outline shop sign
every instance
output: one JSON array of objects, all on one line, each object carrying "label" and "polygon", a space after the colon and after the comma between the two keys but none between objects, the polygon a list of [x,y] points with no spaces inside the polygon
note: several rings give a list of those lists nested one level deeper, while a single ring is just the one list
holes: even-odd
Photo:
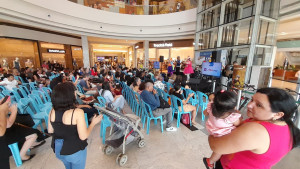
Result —
[{"label": "shop sign", "polygon": [[47,49],[48,53],[65,53],[65,50],[53,49]]},{"label": "shop sign", "polygon": [[173,47],[173,43],[159,43],[157,44],[153,44],[153,46],[157,48],[164,47]]}]

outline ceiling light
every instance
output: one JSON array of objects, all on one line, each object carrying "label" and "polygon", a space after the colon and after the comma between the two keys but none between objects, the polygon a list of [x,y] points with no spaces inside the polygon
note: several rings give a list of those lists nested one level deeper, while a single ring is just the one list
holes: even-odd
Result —
[{"label": "ceiling light", "polygon": [[94,52],[128,52],[125,50],[115,50],[101,49],[93,49]]}]

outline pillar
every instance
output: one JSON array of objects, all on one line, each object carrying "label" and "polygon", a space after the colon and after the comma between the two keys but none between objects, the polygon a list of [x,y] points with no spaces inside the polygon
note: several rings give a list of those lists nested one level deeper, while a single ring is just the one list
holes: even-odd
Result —
[{"label": "pillar", "polygon": [[149,15],[149,0],[144,0],[143,3],[144,1],[143,5],[144,11],[144,15]]},{"label": "pillar", "polygon": [[144,68],[149,68],[149,41],[144,41]]},{"label": "pillar", "polygon": [[83,55],[83,62],[84,68],[90,67],[90,62],[89,53],[89,49],[87,36],[81,36],[82,45]]},{"label": "pillar", "polygon": [[133,48],[133,67],[136,68],[137,68],[137,48],[136,50],[135,46],[131,47]]}]

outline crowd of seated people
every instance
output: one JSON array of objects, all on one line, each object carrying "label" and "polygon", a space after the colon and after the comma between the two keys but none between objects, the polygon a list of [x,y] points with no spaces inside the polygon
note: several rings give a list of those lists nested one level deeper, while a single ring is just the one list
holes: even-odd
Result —
[{"label": "crowd of seated people", "polygon": [[[66,168],[85,168],[87,153],[86,149],[87,145],[86,140],[95,126],[102,121],[102,116],[98,116],[98,111],[93,106],[99,96],[104,98],[107,106],[125,114],[130,112],[125,112],[126,100],[123,94],[123,89],[121,85],[127,85],[129,89],[139,94],[141,99],[150,106],[153,116],[164,116],[166,123],[166,131],[177,131],[177,128],[172,126],[172,107],[168,108],[161,108],[161,101],[157,89],[176,97],[180,99],[183,105],[182,109],[186,112],[191,112],[191,124],[197,125],[196,120],[197,110],[196,106],[189,104],[194,94],[186,94],[183,89],[190,89],[185,75],[174,75],[167,77],[163,74],[151,70],[147,71],[134,68],[130,69],[121,65],[111,66],[101,65],[100,68],[81,68],[71,71],[68,69],[52,69],[48,70],[46,66],[34,70],[31,68],[25,68],[20,70],[14,69],[12,71],[0,73],[0,85],[6,90],[13,91],[13,89],[30,82],[34,82],[37,90],[46,87],[52,88],[51,98],[52,108],[49,114],[48,123],[48,133],[52,133],[52,147],[57,158],[62,161]],[[264,89],[258,91],[253,100],[248,106],[249,111],[248,115],[251,119],[244,125],[239,126],[230,133],[225,136],[217,137],[209,136],[209,143],[214,153],[218,154],[217,158],[204,158],[204,164],[211,169],[215,162],[218,166],[238,165],[246,169],[245,165],[254,165],[257,161],[257,166],[266,164],[256,156],[245,164],[240,164],[238,159],[246,160],[246,156],[255,153],[260,154],[269,152],[267,148],[270,146],[268,140],[278,140],[278,136],[273,132],[277,130],[289,136],[280,147],[276,141],[277,146],[283,149],[268,165],[273,165],[279,161],[286,153],[299,144],[299,129],[294,126],[290,121],[295,114],[294,106],[289,95],[278,89]],[[20,156],[24,162],[32,159],[35,155],[30,156],[26,155],[27,150],[38,147],[44,144],[44,138],[39,130],[26,127],[16,124],[15,120],[18,113],[15,103],[11,106],[7,103],[0,106],[1,111],[5,112],[6,121],[0,120],[0,146],[7,145],[17,142],[20,144]],[[250,127],[262,135],[255,140],[249,138],[252,133]],[[7,161],[7,157],[3,152],[7,153],[7,150],[1,149],[1,166]],[[233,142],[241,143],[241,147],[234,147],[228,143]],[[222,155],[234,153],[240,154],[233,159],[230,159],[229,155]],[[84,114],[87,114],[89,127],[86,126]],[[166,81],[173,85],[168,92]],[[276,146],[272,145],[270,154],[276,150]],[[278,100],[273,93],[284,97]],[[213,107],[219,102],[215,101],[209,105]],[[205,114],[211,116],[216,111],[211,110],[212,113]],[[266,153],[264,159],[271,158]],[[279,129],[272,124],[284,127]],[[241,138],[246,138],[253,141],[251,142]],[[260,142],[264,142],[262,146],[258,146]],[[293,143],[289,148],[288,143],[291,142]],[[292,135],[288,134],[291,129]],[[253,121],[259,121],[257,124]],[[2,129],[2,125],[6,126]],[[270,137],[267,133],[271,133]]]}]

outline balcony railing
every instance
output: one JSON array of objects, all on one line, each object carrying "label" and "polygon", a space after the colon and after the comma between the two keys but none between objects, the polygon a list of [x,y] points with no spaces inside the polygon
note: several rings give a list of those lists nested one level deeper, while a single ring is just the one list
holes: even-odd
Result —
[{"label": "balcony railing", "polygon": [[[119,13],[125,14],[138,15],[155,15],[171,13],[183,11],[191,9],[196,8],[198,4],[198,0],[178,0],[180,1],[168,0],[163,1],[161,0],[157,1],[153,1],[149,0],[151,5],[143,5],[137,4],[137,0],[84,0],[84,5],[93,8],[101,10]],[[78,1],[76,0],[68,0],[76,3]]]}]

